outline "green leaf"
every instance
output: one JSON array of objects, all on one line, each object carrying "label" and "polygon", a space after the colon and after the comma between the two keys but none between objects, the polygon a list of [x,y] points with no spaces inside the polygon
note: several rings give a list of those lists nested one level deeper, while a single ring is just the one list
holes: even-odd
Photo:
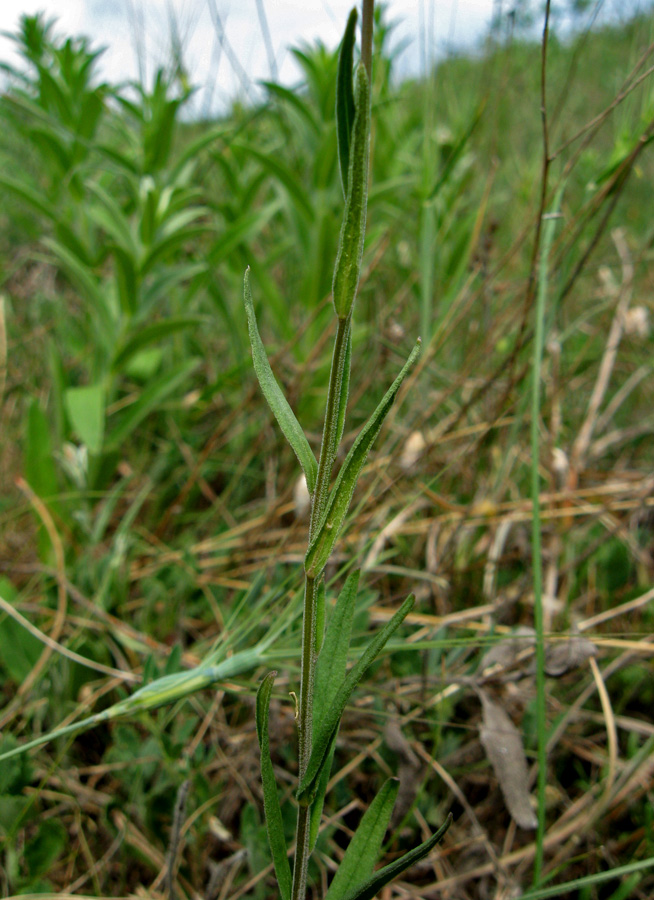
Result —
[{"label": "green leaf", "polygon": [[322,649],[317,660],[314,679],[314,736],[326,709],[328,709],[345,677],[352,631],[352,625],[360,574],[360,570],[356,570],[349,575],[339,595],[330,617]]},{"label": "green leaf", "polygon": [[391,777],[384,784],[363,817],[347,848],[346,852],[326,895],[325,900],[341,900],[348,893],[366,883],[372,875],[391,816],[399,788],[399,780]]},{"label": "green leaf", "polygon": [[58,491],[57,477],[53,457],[52,445],[48,421],[37,399],[33,398],[28,408],[24,461],[26,479],[37,495],[43,499],[47,499],[56,495]]},{"label": "green leaf", "polygon": [[138,399],[122,413],[121,417],[117,423],[109,432],[105,441],[105,450],[111,450],[118,449],[140,423],[145,418],[159,407],[165,399],[187,380],[191,373],[198,367],[200,360],[193,358],[165,373],[154,382],[144,389]]},{"label": "green leaf", "polygon": [[377,871],[369,880],[343,895],[339,896],[338,900],[372,900],[383,887],[404,871],[425,857],[442,838],[450,826],[453,818],[451,812],[442,827],[426,841],[406,854],[401,858]]},{"label": "green leaf", "polygon": [[113,313],[100,284],[93,274],[90,268],[86,265],[73,253],[56,240],[44,237],[43,242],[57,258],[61,266],[73,284],[81,293],[84,299],[89,305],[90,314],[96,321],[97,334],[103,338],[102,344],[106,347],[112,345],[115,328],[115,322]]},{"label": "green leaf", "polygon": [[65,828],[57,818],[51,818],[46,820],[40,825],[36,834],[25,846],[24,853],[24,858],[30,878],[33,879],[46,874],[66,848],[67,842],[67,834]]},{"label": "green leaf", "polygon": [[309,223],[315,219],[315,211],[305,186],[298,176],[297,172],[292,170],[279,161],[279,153],[272,150],[262,151],[252,145],[240,141],[233,143],[232,147],[243,150],[256,160],[264,169],[285,187],[287,192],[295,203],[295,207]]},{"label": "green leaf", "polygon": [[274,682],[277,672],[272,670],[263,680],[257,693],[256,704],[256,725],[261,754],[261,770],[264,798],[264,809],[269,841],[278,883],[283,900],[290,900],[292,880],[284,836],[283,822],[273,767],[270,756],[268,726],[268,719],[270,699]]},{"label": "green leaf", "polygon": [[364,241],[367,209],[369,141],[370,127],[370,89],[364,65],[360,64],[357,71],[356,92],[356,111],[352,132],[351,149],[348,174],[348,188],[343,223],[341,229],[333,282],[333,301],[339,319],[347,319],[351,314],[359,280]]},{"label": "green leaf", "polygon": [[292,90],[270,81],[261,81],[260,84],[267,89],[270,94],[284,101],[294,108],[309,125],[316,134],[320,133],[321,127],[315,117],[312,106],[310,106],[302,96]]},{"label": "green leaf", "polygon": [[300,803],[310,803],[315,793],[316,783],[324,764],[334,734],[338,727],[344,710],[349,698],[367,670],[410,611],[414,604],[414,595],[410,594],[400,608],[381,630],[376,633],[358,661],[348,673],[337,691],[331,704],[322,717],[315,736],[311,753],[305,774],[297,790],[297,796]]},{"label": "green leaf", "polygon": [[[323,715],[332,702],[345,676],[352,630],[352,625],[358,586],[360,571],[356,569],[348,578],[340,593],[330,617],[326,634],[316,665],[314,685],[314,707],[313,728],[314,740]],[[328,781],[330,776],[338,731],[338,725],[332,737],[318,780],[310,815],[311,827],[311,837],[310,844],[313,849],[317,840]]]},{"label": "green leaf", "polygon": [[214,277],[213,269],[224,259],[230,255],[241,244],[246,244],[267,225],[270,220],[280,209],[282,204],[280,200],[276,199],[254,212],[240,217],[226,225],[214,242],[208,254],[208,258],[210,265],[210,278]]},{"label": "green leaf", "polygon": [[202,322],[202,318],[198,316],[180,316],[178,317],[170,317],[134,331],[116,354],[112,364],[114,371],[119,372],[123,370],[132,357],[148,346],[170,335],[198,325]]},{"label": "green leaf", "polygon": [[325,594],[326,592],[324,579],[321,579],[316,589],[315,602],[316,613],[315,618],[316,623],[315,627],[314,646],[314,651],[317,658],[320,653],[323,643],[325,633],[324,629],[325,621]]},{"label": "green leaf", "polygon": [[317,462],[303,431],[281,390],[274,376],[257,326],[249,279],[249,268],[245,272],[244,287],[244,297],[255,372],[263,393],[283,433],[296,455],[303,469],[310,495],[314,491],[317,472]]},{"label": "green leaf", "polygon": [[305,559],[305,569],[308,576],[315,578],[322,572],[329,558],[344,523],[359,475],[365,463],[368,453],[382,426],[384,419],[391,407],[403,381],[417,360],[421,350],[421,343],[419,339],[406,363],[380,403],[356,439],[341,468],[328,500],[327,506],[314,539],[310,544]]},{"label": "green leaf", "polygon": [[316,782],[315,791],[310,810],[310,847],[312,852],[315,847],[319,834],[320,826],[326,793],[331,773],[336,746],[338,731],[337,727],[333,735]]},{"label": "green leaf", "polygon": [[133,235],[130,221],[123,212],[115,198],[98,184],[88,183],[88,189],[95,197],[97,202],[89,206],[88,213],[92,220],[101,227],[117,246],[122,249],[129,258],[134,262],[138,259],[140,249]]},{"label": "green leaf", "polygon": [[105,415],[105,397],[103,384],[96,384],[80,387],[68,388],[64,394],[64,404],[73,429],[92,454],[98,455],[102,452],[103,446]]},{"label": "green leaf", "polygon": [[341,441],[344,430],[345,421],[348,397],[351,368],[352,342],[351,326],[348,328],[340,387],[340,394],[338,404],[338,411],[336,435],[334,453],[336,453]]},{"label": "green leaf", "polygon": [[355,31],[357,19],[357,9],[353,8],[349,15],[339,55],[338,73],[336,89],[336,115],[338,148],[341,179],[344,196],[347,197],[351,133],[355,115],[355,105],[353,87],[353,55],[355,40]]},{"label": "green leaf", "polygon": [[[4,614],[0,621],[0,645],[2,649],[0,664],[15,684],[21,684],[27,677],[40,657],[43,648],[41,642],[10,616]],[[11,583],[5,578],[0,578],[0,595],[5,601],[13,606],[17,597],[17,592]],[[4,792],[6,785],[0,784],[0,791]]]}]

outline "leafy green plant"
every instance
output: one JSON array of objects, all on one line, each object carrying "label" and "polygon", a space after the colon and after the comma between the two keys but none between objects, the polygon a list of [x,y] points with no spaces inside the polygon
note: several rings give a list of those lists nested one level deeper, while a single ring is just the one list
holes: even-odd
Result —
[{"label": "leafy green plant", "polygon": [[[179,390],[199,364],[199,359],[163,351],[162,342],[197,326],[203,319],[189,308],[207,263],[189,258],[185,247],[215,230],[213,218],[194,183],[201,150],[222,132],[212,128],[178,154],[173,151],[180,111],[191,93],[161,69],[150,91],[140,86],[133,100],[95,80],[94,72],[99,54],[90,50],[86,41],[61,40],[42,16],[25,17],[16,41],[28,68],[24,74],[10,70],[16,85],[3,96],[3,109],[36,154],[36,172],[0,175],[0,187],[34,212],[41,224],[41,241],[82,304],[83,314],[74,328],[56,318],[50,352],[57,423],[56,450],[72,438],[85,447],[89,457],[84,487],[95,486],[103,457],[115,453],[143,420]],[[107,102],[110,92],[121,110],[113,113]]]},{"label": "leafy green plant", "polygon": [[[351,321],[359,280],[367,211],[370,117],[370,88],[373,3],[365,3],[363,15],[361,60],[352,79],[356,9],[350,15],[340,53],[336,105],[339,162],[345,203],[332,289],[337,322],[320,454],[317,462],[302,430],[274,378],[258,333],[248,271],[245,277],[245,297],[255,370],[266,400],[302,466],[311,498],[309,538],[306,556],[300,692],[298,705],[299,767],[297,835],[293,872],[289,865],[274,773],[269,754],[268,711],[275,673],[270,673],[263,681],[257,696],[257,729],[261,750],[261,766],[268,835],[282,900],[303,900],[306,894],[308,862],[315,843],[340,720],[353,691],[413,606],[414,599],[411,594],[387,624],[374,636],[352,669],[345,671],[353,610],[357,595],[358,573],[349,578],[340,596],[325,635],[325,569],[345,522],[355,487],[368,454],[401,385],[419,357],[420,342],[354,442],[330,488],[332,472],[343,432],[348,396],[351,355]],[[372,898],[391,879],[427,854],[447,830],[450,820],[427,841],[373,875],[373,870],[392,811],[398,786],[387,781],[362,820],[327,895],[332,900]]]}]

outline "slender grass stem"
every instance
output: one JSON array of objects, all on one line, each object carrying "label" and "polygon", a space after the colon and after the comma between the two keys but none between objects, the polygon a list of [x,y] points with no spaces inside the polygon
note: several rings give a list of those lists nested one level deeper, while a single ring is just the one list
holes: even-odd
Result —
[{"label": "slender grass stem", "polygon": [[[557,214],[553,213],[546,217],[543,247],[539,270],[537,297],[532,379],[531,436],[532,548],[534,601],[534,616],[536,635],[536,676],[537,698],[536,717],[538,741],[538,825],[534,866],[534,887],[539,885],[542,870],[545,829],[545,805],[547,753],[547,741],[544,626],[542,596],[542,563],[539,466],[540,446],[539,424],[540,416],[540,387],[545,325],[545,310],[548,287],[548,267]],[[557,193],[554,208],[558,210],[562,192],[562,186]]]}]

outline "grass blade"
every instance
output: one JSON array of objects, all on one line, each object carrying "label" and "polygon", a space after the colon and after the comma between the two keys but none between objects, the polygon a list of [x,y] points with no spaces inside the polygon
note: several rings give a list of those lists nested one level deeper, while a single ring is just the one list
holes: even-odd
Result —
[{"label": "grass blade", "polygon": [[417,360],[421,349],[421,343],[419,339],[405,365],[358,436],[347,456],[340,471],[329,498],[326,509],[314,540],[310,544],[305,560],[305,570],[309,577],[316,578],[323,570],[330,556],[345,520],[358,478],[365,462],[369,451],[381,428],[385,417],[389,411],[402,383]]},{"label": "grass blade", "polygon": [[404,871],[425,857],[442,838],[450,826],[452,819],[451,812],[442,827],[426,841],[406,854],[401,858],[377,871],[368,881],[346,894],[339,896],[338,900],[372,900],[383,887]]},{"label": "grass blade", "polygon": [[355,31],[357,19],[357,9],[353,8],[349,15],[340,51],[336,91],[336,116],[338,149],[341,179],[344,196],[347,197],[351,132],[355,116],[355,106],[353,86],[353,55],[355,40]]},{"label": "grass blade", "polygon": [[140,688],[131,695],[101,712],[64,727],[56,729],[33,740],[0,754],[0,762],[22,754],[30,750],[48,743],[57,738],[85,731],[101,723],[155,709],[181,700],[193,693],[217,683],[228,681],[235,676],[251,670],[261,664],[261,652],[265,647],[260,645],[236,653],[213,666],[201,665],[191,670],[163,676]]},{"label": "grass blade", "polygon": [[263,393],[283,433],[298,459],[305,475],[309,494],[313,493],[315,487],[317,471],[317,462],[303,431],[274,376],[257,326],[249,279],[249,267],[245,274],[244,285],[244,297],[255,372]]},{"label": "grass blade", "polygon": [[347,848],[346,852],[326,895],[325,900],[340,900],[353,890],[365,883],[371,878],[392,813],[399,788],[399,779],[389,778],[384,784],[363,817]]},{"label": "grass blade", "polygon": [[290,866],[285,845],[283,822],[274,772],[269,749],[268,716],[271,693],[277,672],[272,670],[263,680],[257,693],[256,706],[256,725],[261,754],[261,772],[263,787],[265,817],[270,847],[278,883],[283,900],[290,900],[292,879]]},{"label": "grass blade", "polygon": [[300,803],[309,803],[315,793],[316,783],[325,762],[334,733],[337,728],[349,698],[367,670],[413,607],[415,598],[411,593],[402,606],[380,631],[376,633],[359,660],[348,673],[335,695],[331,705],[324,714],[318,727],[307,769],[297,791],[297,796]]}]

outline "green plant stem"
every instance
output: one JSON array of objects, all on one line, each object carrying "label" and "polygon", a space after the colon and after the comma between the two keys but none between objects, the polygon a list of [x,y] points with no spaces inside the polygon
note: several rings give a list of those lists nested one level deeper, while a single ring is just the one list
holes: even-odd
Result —
[{"label": "green plant stem", "polygon": [[[328,389],[321,449],[312,501],[309,535],[309,544],[319,531],[329,495],[329,484],[341,434],[339,424],[343,418],[347,397],[343,387],[345,368],[348,363],[348,343],[351,325],[351,313],[344,318],[338,318]],[[322,575],[316,579],[305,575],[305,596],[302,638],[302,662],[298,722],[299,744],[299,782],[303,779],[311,754],[312,742],[314,692],[314,679],[316,656],[317,593]],[[298,809],[295,851],[291,900],[305,900],[308,865],[311,848],[310,804],[301,804]],[[363,0],[362,33],[362,59],[370,82],[372,69],[372,43],[374,0]]]},{"label": "green plant stem", "polygon": [[[339,412],[341,402],[346,402],[341,392],[350,324],[350,317],[338,320],[328,390],[322,442],[312,506],[309,536],[310,541],[317,532],[328,497],[329,482],[337,449]],[[302,639],[300,696],[298,714],[299,760],[299,781],[304,776],[311,753],[313,718],[317,605],[316,600],[319,580],[305,575],[305,590]],[[291,900],[304,900],[310,851],[310,805],[301,804],[298,809],[293,877]]]},{"label": "green plant stem", "polygon": [[337,450],[339,412],[341,399],[345,402],[347,398],[341,398],[348,337],[351,325],[351,317],[344,319],[339,318],[335,340],[328,389],[323,435],[310,520],[309,541],[313,540],[319,528],[328,497],[329,483]]},{"label": "green plant stem", "polygon": [[[313,696],[315,665],[316,597],[318,586],[317,579],[306,577],[303,623],[301,666],[301,682],[298,715],[299,751],[299,779],[302,779],[306,771],[312,747],[313,707]],[[310,805],[300,804],[298,809],[296,833],[296,846],[293,871],[291,900],[305,900],[308,862],[311,851],[310,840]]]},{"label": "green plant stem", "polygon": [[299,745],[299,776],[301,780],[305,774],[312,748],[313,706],[313,696],[315,665],[315,650],[316,614],[317,610],[316,597],[318,585],[318,580],[307,576],[305,580],[305,595],[303,625],[301,666],[301,685],[298,715]]}]

